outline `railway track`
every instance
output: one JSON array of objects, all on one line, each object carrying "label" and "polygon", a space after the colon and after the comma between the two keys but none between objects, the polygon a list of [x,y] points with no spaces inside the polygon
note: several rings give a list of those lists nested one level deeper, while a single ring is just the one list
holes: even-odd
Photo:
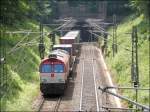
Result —
[{"label": "railway track", "polygon": [[56,112],[58,111],[61,101],[62,97],[60,97],[57,102],[55,106],[53,111]]},{"label": "railway track", "polygon": [[[45,111],[55,111],[53,112],[60,111],[73,111],[71,110],[78,111],[104,111],[104,109],[102,107],[103,104],[109,106],[114,104],[109,96],[107,99],[103,95],[98,89],[98,85],[100,84],[102,85],[107,84],[107,81],[104,79],[106,78],[103,72],[99,72],[100,65],[98,66],[99,63],[98,62],[97,57],[99,57],[97,50],[95,46],[91,44],[86,43],[82,45],[81,50],[81,54],[79,58],[79,63],[77,67],[77,71],[76,71],[78,75],[76,76],[74,76],[74,78],[70,80],[70,87],[67,88],[65,93],[64,96],[52,98],[46,98],[38,101],[40,102],[41,100],[40,106],[35,106],[38,107],[40,112]],[[109,101],[109,104],[105,104],[106,100]]]},{"label": "railway track", "polygon": [[86,46],[86,45],[82,47],[83,53],[81,57],[82,57],[82,70],[83,68],[82,75],[82,81],[81,88],[80,105],[80,111],[99,111],[99,103],[97,93],[97,88],[95,76],[94,63],[95,59],[94,50],[94,46],[90,45],[92,46]]},{"label": "railway track", "polygon": [[49,111],[57,112],[59,108],[61,101],[62,97],[57,97],[59,98],[42,98],[41,101],[40,106],[39,104],[38,112],[42,112]]}]

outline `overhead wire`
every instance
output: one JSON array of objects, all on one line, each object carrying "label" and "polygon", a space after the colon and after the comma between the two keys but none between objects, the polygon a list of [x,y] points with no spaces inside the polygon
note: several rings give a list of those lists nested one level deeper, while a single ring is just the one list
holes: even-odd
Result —
[{"label": "overhead wire", "polygon": [[[16,51],[17,50],[22,47],[26,46],[39,45],[38,42],[34,41],[35,40],[39,38],[36,38],[29,41],[31,42],[21,43],[24,41],[28,38],[29,34],[32,33],[31,31],[29,32],[27,32],[27,35],[24,36],[22,40],[21,38],[21,42],[20,40],[8,53],[9,54]],[[25,50],[22,50],[21,52],[21,56],[20,54],[18,61],[16,62],[21,64],[17,65],[19,66],[15,66],[17,67],[13,69],[17,70],[15,69],[19,70],[19,68],[18,67],[23,64],[22,63],[24,63],[23,59],[24,61],[27,57],[27,55],[24,55],[23,51]],[[67,22],[61,26],[53,30],[54,31],[63,27],[67,25],[68,24],[70,24],[68,23],[71,21]],[[18,33],[24,33],[26,32],[23,32],[19,31],[21,32],[17,31],[19,32],[8,32],[13,34]],[[45,33],[44,33],[39,36],[37,37],[41,37],[43,34],[45,37]],[[48,48],[47,45],[46,48]],[[25,49],[24,47],[23,49]]]},{"label": "overhead wire", "polygon": [[[93,34],[97,37],[99,37],[103,39],[104,40],[110,40],[111,43],[113,43],[111,39],[105,39],[104,37],[97,34],[89,31],[89,32]],[[126,50],[131,52],[132,51],[124,47],[120,46],[120,44],[115,43],[113,44],[118,45],[122,48]]]},{"label": "overhead wire", "polygon": [[[22,61],[26,55],[26,57],[28,56],[24,53],[22,53],[26,50],[25,49],[24,47],[19,53],[21,55],[17,56],[18,60],[16,63],[16,65],[14,69],[14,70],[18,70],[18,72],[22,64]],[[27,41],[28,38],[29,37],[25,38]],[[17,64],[18,64],[18,65],[17,66]]]},{"label": "overhead wire", "polygon": [[[25,37],[14,46],[11,50],[7,52],[7,54],[14,53],[12,52],[17,51],[15,50],[19,48],[22,47],[22,43],[25,39],[26,38],[30,35],[28,35]],[[43,34],[42,34],[39,36],[38,36],[35,38],[29,41],[32,42],[34,40],[38,39],[40,36],[44,35],[45,37],[45,33]],[[38,43],[38,42],[37,41],[37,43]]]},{"label": "overhead wire", "polygon": [[[98,37],[100,37],[104,40],[107,40],[105,41],[110,40],[111,42],[112,43],[113,43],[111,39],[105,39],[104,37],[104,33],[110,35],[111,37],[113,36],[109,33],[101,29],[104,29],[102,28],[95,23],[93,22],[94,23],[89,22],[90,25],[99,30],[99,34],[100,33],[103,35],[101,36],[99,35],[90,31],[88,31]],[[114,45],[118,45],[122,48],[131,52],[132,51],[128,49],[124,47],[123,47],[116,43],[114,43]]]},{"label": "overhead wire", "polygon": [[[39,38],[38,37],[39,37],[43,35],[45,36],[46,33],[44,33],[39,36],[33,39],[28,42],[22,43],[27,40],[28,40],[29,35],[32,33],[38,33],[40,32],[36,32],[26,31],[28,32],[24,31],[16,31],[12,32],[7,32],[7,34],[14,34],[23,33],[27,33],[13,48],[9,51],[6,53],[8,54],[12,53],[19,49],[20,48],[25,47],[23,46],[27,46],[38,45],[38,42],[35,41]],[[22,63],[24,63],[23,59],[24,61],[28,56],[23,53],[25,50],[24,49],[26,48],[24,48],[20,51],[22,52],[18,54],[20,54],[17,62],[15,62],[20,64],[18,65],[13,69],[16,70],[20,70],[20,65],[21,67]],[[71,22],[71,20],[64,23],[64,24],[59,27],[54,29],[53,31],[54,31],[63,27],[67,25]],[[47,46],[46,48],[48,48]]]},{"label": "overhead wire", "polygon": [[22,39],[11,49],[8,53],[8,54],[12,52],[14,48],[15,49],[18,45],[19,44],[25,40],[27,36],[28,38],[29,34],[28,32],[23,38],[22,36]]},{"label": "overhead wire", "polygon": [[[20,46],[21,45],[20,42],[21,44],[28,35],[29,37],[29,34],[34,33],[41,33],[39,32],[31,32],[31,30],[30,30],[26,32],[24,31],[26,30],[22,31],[18,31],[10,32],[9,31],[5,33],[10,34],[15,34],[22,33],[27,33],[16,45],[12,48],[11,48],[10,52],[9,50],[7,54],[9,54],[16,50],[16,47]],[[71,20],[67,21],[62,25],[58,27],[51,31],[52,32],[57,30],[65,26],[71,22]],[[43,35],[45,35],[45,33],[42,34],[38,37],[36,38],[38,38]],[[19,48],[17,48],[17,49],[18,49]]]}]

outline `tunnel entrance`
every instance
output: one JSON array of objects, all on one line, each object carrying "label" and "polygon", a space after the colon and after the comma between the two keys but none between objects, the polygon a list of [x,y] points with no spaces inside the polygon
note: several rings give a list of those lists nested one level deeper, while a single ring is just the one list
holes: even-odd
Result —
[{"label": "tunnel entrance", "polygon": [[89,30],[93,30],[89,27],[88,28],[89,24],[88,23],[84,21],[80,21],[79,23],[78,21],[73,29],[74,30],[80,30],[80,42],[93,42],[97,41],[93,34],[90,33]]}]

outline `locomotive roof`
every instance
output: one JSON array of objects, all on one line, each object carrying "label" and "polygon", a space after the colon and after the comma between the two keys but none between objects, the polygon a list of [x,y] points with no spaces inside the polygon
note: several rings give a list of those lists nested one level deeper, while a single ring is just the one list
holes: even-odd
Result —
[{"label": "locomotive roof", "polygon": [[56,49],[58,50],[53,50],[50,54],[60,55],[64,55],[65,54],[69,55],[67,51],[60,49]]},{"label": "locomotive roof", "polygon": [[69,55],[67,51],[58,49],[53,51],[49,54],[49,57],[42,60],[41,64],[46,62],[47,60],[52,59],[56,59],[64,63],[67,63],[68,60],[70,55]]},{"label": "locomotive roof", "polygon": [[60,61],[64,63],[66,63],[70,56],[67,51],[62,50],[58,49],[53,51],[49,54],[49,57],[42,60],[41,64],[46,62],[47,60],[51,59],[55,59]]},{"label": "locomotive roof", "polygon": [[74,39],[78,36],[79,32],[78,30],[74,30],[76,31],[71,31],[66,34],[65,36],[61,37],[61,39]]},{"label": "locomotive roof", "polygon": [[54,48],[57,47],[72,47],[72,44],[57,44],[53,46]]}]

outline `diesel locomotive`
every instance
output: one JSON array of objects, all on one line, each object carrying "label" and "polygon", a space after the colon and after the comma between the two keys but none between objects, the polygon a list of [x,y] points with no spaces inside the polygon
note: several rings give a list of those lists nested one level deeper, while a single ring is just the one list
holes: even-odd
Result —
[{"label": "diesel locomotive", "polygon": [[79,43],[80,35],[80,31],[75,30],[77,31],[71,31],[67,33],[67,34],[60,38],[60,44],[56,45],[53,46],[53,49],[47,58],[43,59],[40,64],[39,70],[40,74],[40,88],[41,92],[45,95],[50,94],[63,94],[65,89],[67,85],[67,82],[69,74],[72,69],[73,64],[75,59],[73,58],[76,57],[72,55],[72,51],[73,49],[72,45],[75,43]]}]

